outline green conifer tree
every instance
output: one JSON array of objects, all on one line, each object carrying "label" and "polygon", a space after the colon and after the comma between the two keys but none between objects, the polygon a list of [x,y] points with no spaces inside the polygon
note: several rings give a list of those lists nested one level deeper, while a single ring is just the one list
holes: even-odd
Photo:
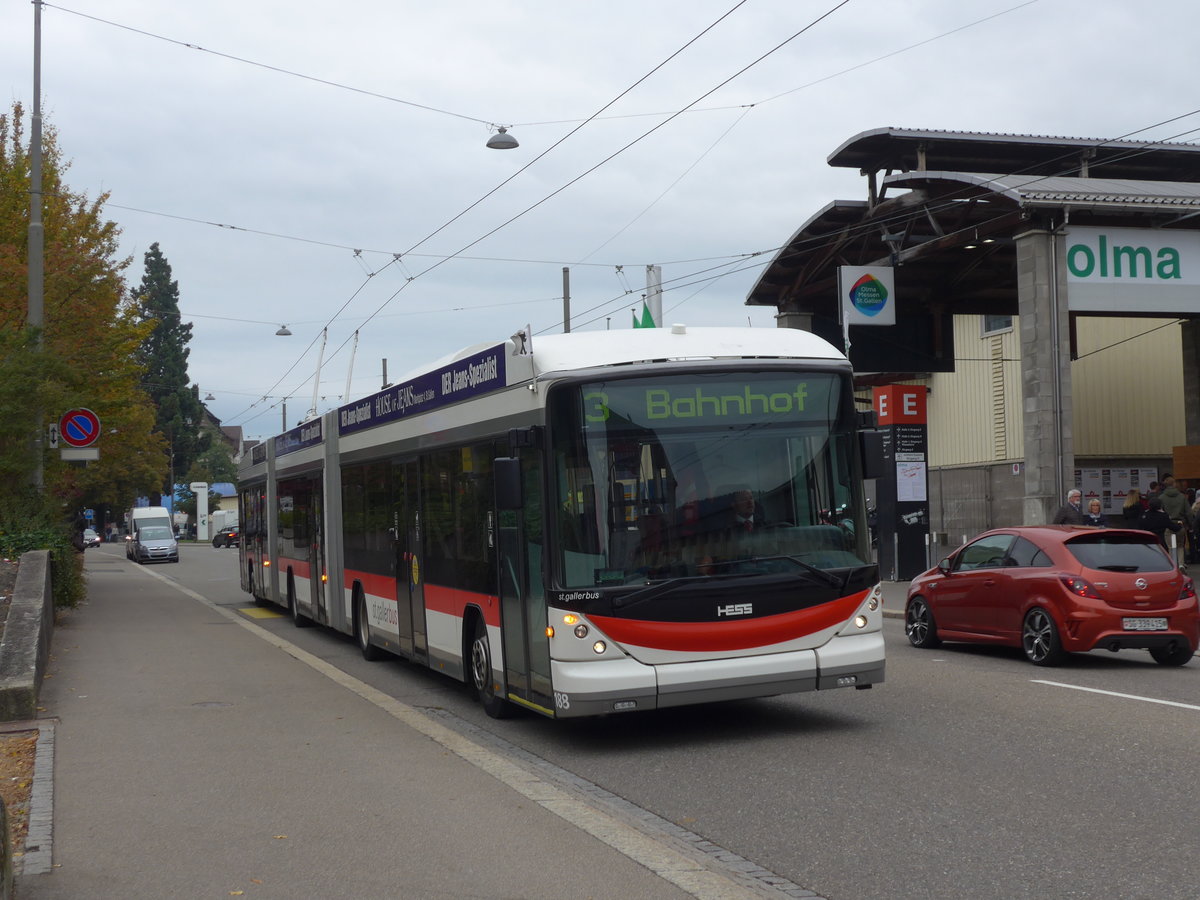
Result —
[{"label": "green conifer tree", "polygon": [[178,282],[172,279],[171,268],[156,241],[144,255],[144,272],[141,284],[132,290],[132,300],[142,321],[154,321],[153,328],[139,348],[139,361],[144,370],[142,385],[157,409],[155,431],[162,436],[168,451],[168,477],[163,493],[173,495],[172,482],[179,483],[200,453],[207,449],[208,441],[201,433],[202,408],[196,387],[188,384],[187,363],[192,325],[181,321]]}]

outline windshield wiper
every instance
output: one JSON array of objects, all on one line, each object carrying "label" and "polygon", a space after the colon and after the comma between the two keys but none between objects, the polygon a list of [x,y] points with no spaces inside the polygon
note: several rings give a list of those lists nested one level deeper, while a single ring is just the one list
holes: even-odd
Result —
[{"label": "windshield wiper", "polygon": [[796,564],[808,572],[817,575],[839,590],[844,590],[849,581],[850,571],[844,576],[839,576],[804,561],[794,556],[787,555],[778,557],[766,557],[762,559],[785,559]]}]

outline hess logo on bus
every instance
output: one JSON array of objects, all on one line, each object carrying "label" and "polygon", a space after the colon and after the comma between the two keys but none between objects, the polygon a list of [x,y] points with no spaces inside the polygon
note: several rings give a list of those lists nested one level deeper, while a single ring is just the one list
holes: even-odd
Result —
[{"label": "hess logo on bus", "polygon": [[730,604],[723,606],[718,606],[716,612],[718,617],[726,617],[735,616],[752,615],[753,611],[751,603],[739,603],[737,604]]}]

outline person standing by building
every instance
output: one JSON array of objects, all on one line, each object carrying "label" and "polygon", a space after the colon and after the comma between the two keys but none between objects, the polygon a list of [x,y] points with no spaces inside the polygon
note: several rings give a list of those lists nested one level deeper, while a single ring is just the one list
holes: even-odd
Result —
[{"label": "person standing by building", "polygon": [[1107,518],[1102,511],[1101,502],[1099,498],[1092,498],[1088,503],[1087,511],[1084,515],[1084,524],[1091,526],[1105,528],[1109,527]]},{"label": "person standing by building", "polygon": [[1163,510],[1172,521],[1181,524],[1182,528],[1178,529],[1186,560],[1191,555],[1190,538],[1193,526],[1193,519],[1191,509],[1186,497],[1176,486],[1174,477],[1168,473],[1163,477],[1158,497],[1161,501]]},{"label": "person standing by building", "polygon": [[1196,562],[1200,561],[1200,492],[1198,492],[1195,500],[1191,508],[1193,528],[1192,539],[1192,557],[1191,562]]},{"label": "person standing by building", "polygon": [[1126,527],[1137,528],[1139,520],[1146,507],[1143,503],[1140,492],[1137,488],[1132,488],[1127,493],[1122,509],[1123,522]]},{"label": "person standing by building", "polygon": [[1148,489],[1144,497],[1148,504],[1149,501],[1158,495],[1160,488],[1160,482],[1156,481],[1151,481],[1148,486]]},{"label": "person standing by building", "polygon": [[1066,496],[1066,503],[1057,511],[1052,520],[1052,524],[1067,524],[1080,525],[1085,524],[1084,517],[1081,507],[1081,491],[1077,489],[1071,489]]},{"label": "person standing by building", "polygon": [[1166,531],[1178,532],[1182,529],[1181,525],[1173,521],[1164,511],[1161,499],[1154,497],[1149,501],[1149,508],[1143,515],[1139,523],[1140,529],[1153,533],[1159,541],[1163,548],[1170,552],[1166,539]]}]

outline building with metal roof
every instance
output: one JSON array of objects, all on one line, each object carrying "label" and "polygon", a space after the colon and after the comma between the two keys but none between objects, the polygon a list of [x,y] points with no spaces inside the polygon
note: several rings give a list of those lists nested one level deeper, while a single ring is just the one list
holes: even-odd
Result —
[{"label": "building with metal roof", "polygon": [[[838,271],[841,266],[893,266],[896,324],[889,327],[848,325],[849,351],[860,386],[914,381],[930,386],[930,528],[953,539],[991,525],[1047,522],[1082,469],[1170,470],[1176,463],[1175,447],[1200,445],[1200,175],[1200,145],[885,128],[862,132],[827,157],[830,165],[858,168],[865,179],[866,199],[832,201],[806,220],[779,250],[745,298],[748,305],[775,306],[779,325],[811,330],[840,346],[843,339]],[[1086,374],[1087,387],[1076,391],[1073,382]]]}]

